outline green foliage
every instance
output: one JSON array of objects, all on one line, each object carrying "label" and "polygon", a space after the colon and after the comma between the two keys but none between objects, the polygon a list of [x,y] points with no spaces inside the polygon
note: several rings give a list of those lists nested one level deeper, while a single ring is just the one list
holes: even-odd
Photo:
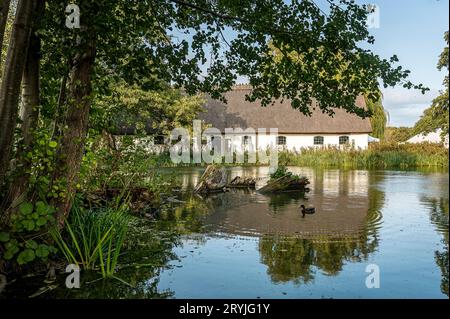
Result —
[{"label": "green foliage", "polygon": [[430,108],[425,109],[421,117],[415,124],[412,130],[414,134],[427,133],[433,132],[441,128],[443,134],[442,138],[444,138],[445,134],[448,134],[448,130],[449,116],[448,112],[444,112],[439,115],[436,114],[436,104],[438,99],[443,99],[448,100],[448,92],[444,93],[433,100],[433,104]]},{"label": "green foliage", "polygon": [[278,167],[274,173],[270,174],[270,179],[277,179],[284,176],[288,175],[290,176],[293,174],[290,172],[288,172],[287,168],[284,166],[278,166]]},{"label": "green foliage", "polygon": [[[161,193],[170,191],[174,185],[174,180],[169,176],[163,177],[155,172],[155,168],[171,164],[170,158],[166,153],[157,154],[148,149],[151,142],[148,138],[136,136],[114,136],[109,135],[96,136],[90,140],[89,144],[84,156],[81,169],[81,174],[79,182],[79,190],[85,192],[100,191],[112,188],[117,189],[121,189],[125,193],[132,188],[146,188],[157,196]],[[112,138],[114,146],[109,144]]]},{"label": "green foliage", "polygon": [[[145,117],[151,117],[155,132],[167,131],[175,125],[189,123],[200,105],[200,98],[184,96],[202,92],[209,93],[212,98],[223,98],[222,94],[230,89],[240,76],[246,76],[254,89],[247,98],[252,101],[259,98],[264,106],[279,98],[292,99],[292,106],[307,114],[311,100],[315,99],[322,110],[331,114],[335,106],[360,115],[368,115],[365,111],[355,107],[355,97],[368,92],[378,92],[380,85],[393,86],[400,83],[405,87],[426,90],[422,85],[415,85],[407,80],[408,71],[397,65],[397,56],[384,60],[366,48],[365,44],[372,44],[374,40],[367,30],[367,7],[348,0],[337,0],[330,4],[326,15],[311,1],[293,1],[275,0],[254,2],[247,0],[238,3],[231,1],[135,1],[131,6],[129,0],[107,0],[101,1],[81,0],[76,2],[82,14],[81,28],[71,29],[65,27],[64,11],[68,1],[47,1],[43,15],[35,25],[42,43],[41,56],[39,123],[40,129],[48,131],[36,139],[35,148],[26,155],[32,163],[30,189],[38,188],[39,198],[60,198],[68,195],[63,181],[51,181],[55,167],[55,148],[63,147],[53,133],[65,134],[64,117],[66,107],[72,103],[70,99],[59,105],[59,92],[69,98],[79,83],[70,83],[72,67],[78,65],[76,58],[89,46],[94,46],[96,52],[92,74],[86,74],[88,90],[85,96],[78,89],[79,98],[93,101],[89,114],[92,118],[92,127],[97,133],[104,129],[111,129],[117,118],[129,123],[137,117],[137,131],[142,131]],[[273,48],[282,52],[276,60],[272,57]],[[78,127],[82,137],[86,133],[84,127]],[[69,83],[65,86],[59,87],[68,77]],[[181,33],[187,33],[186,37],[177,37]],[[58,167],[58,171],[64,171],[66,167]],[[232,34],[228,40],[224,33]],[[22,174],[19,168],[15,176]]]},{"label": "green foliage", "polygon": [[[130,84],[138,84],[147,88],[160,88],[162,83],[172,83],[185,89],[187,93],[208,92],[215,98],[220,98],[222,93],[230,89],[239,76],[247,76],[254,89],[250,94],[249,100],[261,99],[263,105],[268,105],[275,98],[282,97],[293,100],[292,105],[307,113],[309,102],[312,98],[317,99],[322,110],[328,111],[335,107],[341,107],[351,112],[365,113],[354,106],[355,96],[369,92],[378,92],[380,85],[391,86],[401,83],[405,87],[426,90],[422,85],[415,85],[407,80],[409,71],[395,65],[399,61],[395,55],[385,60],[364,47],[363,43],[373,44],[374,40],[367,28],[367,7],[348,0],[332,1],[327,15],[312,1],[295,1],[273,0],[256,2],[248,0],[238,2],[228,1],[211,2],[202,0],[186,1],[161,1],[156,4],[151,1],[138,1],[130,5],[128,0],[114,0],[97,1],[83,0],[77,2],[86,24],[76,30],[65,28],[63,16],[65,2],[52,1],[47,4],[42,31],[45,72],[54,75],[48,79],[60,78],[67,67],[64,61],[68,61],[95,35],[102,35],[95,38],[97,53],[96,63],[95,92],[102,94],[110,90],[110,83],[121,79]],[[289,50],[275,60],[271,54],[273,46],[281,51]],[[226,38],[224,30],[232,30],[233,37]],[[301,55],[301,59],[293,58],[290,52]],[[178,37],[182,33],[189,34],[189,39]],[[340,74],[339,82],[335,77]]]},{"label": "green foliage", "polygon": [[376,168],[380,169],[389,168],[406,168],[429,167],[448,167],[448,150],[441,145],[428,143],[416,144],[378,143],[370,145],[367,150],[358,150],[354,149],[346,150],[342,150],[333,147],[317,149],[315,148],[302,149],[300,153],[284,151],[279,153],[279,160],[288,165],[299,166],[324,167],[355,168],[365,168],[363,169]]},{"label": "green foliage", "polygon": [[11,260],[16,256],[16,262],[20,265],[22,265],[33,261],[37,258],[41,260],[46,261],[48,257],[51,253],[56,253],[56,249],[51,245],[40,243],[32,239],[20,242],[16,239],[8,239],[4,244],[5,251],[4,252],[4,256],[5,260]]},{"label": "green foliage", "polygon": [[[33,140],[32,147],[25,152],[25,161],[32,164],[28,166],[17,165],[11,177],[14,178],[25,175],[29,177],[29,189],[37,194],[39,198],[49,200],[52,198],[57,198],[65,195],[65,188],[62,182],[56,181],[52,181],[52,175],[55,169],[56,150],[58,145],[57,141],[53,140],[48,128],[44,127],[37,128],[32,132]],[[20,144],[23,142],[19,139],[15,149],[21,149]]]},{"label": "green foliage", "polygon": [[0,242],[4,247],[4,258],[11,261],[15,256],[15,260],[20,266],[37,259],[46,261],[50,253],[55,253],[56,249],[51,245],[46,243],[44,233],[49,226],[54,224],[55,220],[54,215],[55,211],[53,207],[47,204],[42,201],[38,201],[34,206],[31,202],[22,202],[18,207],[17,211],[11,216],[11,227],[8,232],[0,232]]},{"label": "green foliage", "polygon": [[297,180],[301,178],[300,176],[288,171],[288,169],[283,165],[279,165],[275,172],[274,171],[271,175],[270,173],[270,179],[272,180],[277,179],[282,177],[287,176],[295,180]]},{"label": "green foliage", "polygon": [[368,109],[372,114],[370,118],[372,129],[372,135],[377,138],[383,139],[385,131],[387,120],[387,115],[385,110],[382,104],[382,100],[380,96],[380,98],[374,101],[366,97],[366,104]]},{"label": "green foliage", "polygon": [[[26,166],[17,165],[15,171],[11,177],[13,179],[25,175],[29,177],[28,181],[29,183],[26,193],[29,199],[25,200],[21,197],[11,206],[11,217],[7,226],[7,233],[8,240],[2,240],[4,247],[4,256],[6,260],[13,260],[21,265],[37,260],[45,261],[51,253],[55,253],[57,249],[48,242],[47,233],[48,228],[54,226],[55,222],[55,208],[47,203],[53,198],[65,195],[64,187],[57,181],[52,181],[51,177],[55,168],[54,160],[58,143],[51,138],[49,131],[45,128],[40,128],[32,131],[33,139],[32,148],[25,153],[25,160],[32,165]],[[19,149],[22,142],[19,138],[15,149]]]},{"label": "green foliage", "polygon": [[158,91],[151,91],[143,89],[135,85],[131,86],[124,84],[114,84],[114,91],[109,95],[100,97],[94,104],[91,114],[91,126],[99,131],[104,129],[110,132],[143,135],[149,133],[155,135],[168,135],[174,127],[179,127],[189,128],[202,110],[204,99],[199,96],[188,96],[180,90],[169,88]]},{"label": "green foliage", "polygon": [[41,201],[37,201],[35,205],[29,202],[24,202],[20,204],[17,214],[13,214],[11,220],[12,230],[15,232],[21,232],[26,231],[30,232],[34,231],[38,231],[45,227],[48,224],[56,222],[54,216],[55,210],[53,207],[48,205]]},{"label": "green foliage", "polygon": [[8,242],[10,238],[9,233],[5,232],[0,232],[0,242]]},{"label": "green foliage", "polygon": [[385,135],[384,136],[383,141],[387,143],[399,143],[404,142],[410,138],[415,135],[413,129],[414,128],[406,127],[387,127],[385,131]]},{"label": "green foliage", "polygon": [[62,231],[57,228],[50,229],[51,235],[62,253],[68,262],[77,264],[86,270],[94,270],[100,267],[103,277],[109,277],[113,276],[116,270],[121,249],[123,245],[130,221],[130,217],[126,212],[126,204],[115,208],[106,208],[98,210],[86,210],[79,207],[75,206],[72,212],[69,220],[66,220],[66,228]]}]

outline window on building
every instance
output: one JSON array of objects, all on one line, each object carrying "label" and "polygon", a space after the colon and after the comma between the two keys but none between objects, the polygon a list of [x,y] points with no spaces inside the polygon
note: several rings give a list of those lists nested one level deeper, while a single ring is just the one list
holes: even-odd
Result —
[{"label": "window on building", "polygon": [[314,136],[314,145],[323,145],[324,143],[324,137],[322,136]]},{"label": "window on building", "polygon": [[278,136],[277,139],[277,145],[286,145],[286,136]]},{"label": "window on building", "polygon": [[243,144],[246,145],[252,144],[251,143],[251,136],[244,136],[243,139]]},{"label": "window on building", "polygon": [[349,142],[349,136],[339,136],[339,144],[341,145],[348,144]]}]

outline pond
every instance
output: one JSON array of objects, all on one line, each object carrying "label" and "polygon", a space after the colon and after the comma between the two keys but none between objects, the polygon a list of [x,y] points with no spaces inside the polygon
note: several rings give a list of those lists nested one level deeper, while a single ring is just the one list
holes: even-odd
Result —
[{"label": "pond", "polygon": [[[124,267],[117,275],[134,287],[126,286],[117,281],[98,281],[89,276],[83,276],[81,289],[64,289],[64,282],[39,296],[47,298],[75,297],[120,298],[346,298],[448,298],[449,172],[344,170],[290,167],[291,172],[309,177],[311,191],[305,195],[294,192],[271,195],[263,195],[254,190],[238,190],[201,197],[192,195],[190,191],[201,175],[203,168],[181,168],[160,170],[164,174],[176,173],[184,189],[163,209],[158,220],[140,229],[137,241],[126,258],[127,262],[138,267]],[[230,178],[238,175],[258,177],[258,188],[268,180],[268,167],[246,167],[242,168],[229,168]],[[379,275],[379,288],[367,288],[366,281],[375,266]],[[303,218],[299,208],[301,204],[316,207],[316,213]]]},{"label": "pond", "polygon": [[[203,202],[208,211],[190,233],[182,236],[181,244],[172,250],[181,259],[171,264],[178,266],[162,271],[159,277],[158,289],[172,291],[175,298],[439,298],[448,296],[449,179],[447,172],[340,170],[336,169],[322,170],[291,167],[292,172],[307,176],[311,182],[311,191],[304,197],[297,193],[288,193],[266,196],[253,191],[235,191],[208,196]],[[268,167],[231,169],[231,175],[263,177],[259,182],[264,185],[268,172]],[[189,188],[197,182],[202,169],[187,169],[179,172],[185,187]],[[375,264],[379,268],[380,288],[367,288],[366,279],[370,272],[366,272],[366,267]],[[298,207],[302,204],[315,206],[316,214],[302,217]],[[192,221],[185,221],[183,226],[193,227]]]}]

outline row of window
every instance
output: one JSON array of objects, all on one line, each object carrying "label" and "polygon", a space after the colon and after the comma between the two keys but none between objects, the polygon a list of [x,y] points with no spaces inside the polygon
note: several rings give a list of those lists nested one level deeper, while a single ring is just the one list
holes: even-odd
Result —
[{"label": "row of window", "polygon": [[[324,137],[322,136],[314,136],[313,141],[314,145],[323,145],[324,143]],[[339,144],[341,145],[348,144],[349,142],[349,136],[339,136]],[[286,136],[278,136],[277,139],[277,145],[286,145]]]},{"label": "row of window", "polygon": [[[313,144],[316,145],[323,145],[324,143],[324,137],[322,136],[314,136],[313,139]],[[286,136],[277,136],[277,140],[276,138],[277,145],[282,146],[287,144],[287,140]],[[344,145],[349,143],[349,136],[339,136],[339,143],[340,145]],[[244,136],[243,139],[243,145],[247,145],[251,144],[251,136]],[[155,139],[155,144],[164,144],[164,141],[162,136],[156,136]],[[211,137],[211,142],[214,140],[214,136]],[[231,140],[227,140],[228,143]],[[207,140],[203,141],[201,142],[207,142],[205,141]]]}]

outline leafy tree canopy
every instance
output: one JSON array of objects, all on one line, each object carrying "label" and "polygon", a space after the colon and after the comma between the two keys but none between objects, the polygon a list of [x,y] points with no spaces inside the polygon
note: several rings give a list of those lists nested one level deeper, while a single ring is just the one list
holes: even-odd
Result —
[{"label": "leafy tree canopy", "polygon": [[162,135],[168,134],[174,127],[188,127],[192,126],[192,122],[202,110],[204,99],[200,96],[188,96],[177,89],[167,88],[163,90],[156,91],[152,90],[145,90],[135,85],[130,86],[125,84],[114,85],[114,92],[110,95],[104,96],[95,101],[91,111],[91,127],[97,130],[105,129],[110,132],[122,133],[143,134],[149,133]]},{"label": "leafy tree canopy", "polygon": [[[360,46],[365,42],[372,45],[374,38],[369,34],[366,23],[368,8],[349,0],[330,1],[327,15],[313,1],[255,0],[232,1],[228,0],[196,0],[192,1],[176,0],[113,0],[95,1],[79,0],[82,28],[72,30],[64,27],[63,13],[66,1],[48,2],[46,27],[43,33],[53,73],[61,73],[67,67],[64,63],[88,41],[96,41],[96,70],[98,83],[100,92],[109,88],[104,79],[120,78],[132,84],[147,79],[150,87],[158,87],[159,80],[185,89],[187,93],[208,92],[215,98],[222,98],[222,93],[230,89],[239,76],[245,76],[254,89],[247,98],[251,100],[261,99],[263,105],[267,105],[276,98],[290,98],[293,107],[307,114],[310,100],[315,98],[323,111],[332,112],[332,108],[340,107],[363,116],[370,115],[368,111],[357,107],[354,102],[357,95],[370,92],[372,99],[377,100],[380,84],[386,87],[400,84],[405,87],[426,90],[422,85],[415,85],[407,80],[409,72],[393,65],[398,61],[396,55],[386,60]],[[269,53],[272,46],[283,52],[288,48],[302,57],[301,61],[286,53],[276,60]]]},{"label": "leafy tree canopy", "polygon": [[372,113],[370,118],[372,129],[372,135],[377,138],[384,138],[387,120],[387,114],[383,106],[381,97],[376,100],[372,100],[366,97],[366,103],[368,110]]}]

